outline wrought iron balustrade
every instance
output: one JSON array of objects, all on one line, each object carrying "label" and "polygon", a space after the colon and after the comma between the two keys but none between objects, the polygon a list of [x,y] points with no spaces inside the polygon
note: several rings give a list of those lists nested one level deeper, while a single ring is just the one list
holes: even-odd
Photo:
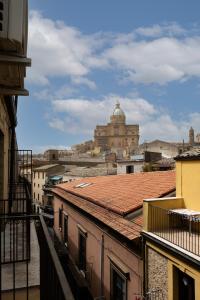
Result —
[{"label": "wrought iron balustrade", "polygon": [[175,212],[171,209],[166,209],[159,207],[150,205],[149,210],[149,231],[162,238],[200,257],[200,216],[189,216]]}]

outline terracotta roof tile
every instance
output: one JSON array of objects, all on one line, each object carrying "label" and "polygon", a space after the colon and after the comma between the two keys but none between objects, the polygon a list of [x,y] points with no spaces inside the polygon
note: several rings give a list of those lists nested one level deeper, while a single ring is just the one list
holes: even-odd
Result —
[{"label": "terracotta roof tile", "polygon": [[[90,201],[98,205],[121,215],[125,215],[141,207],[145,198],[151,198],[160,197],[175,190],[175,171],[167,171],[165,172],[151,172],[128,174],[124,175],[104,176],[85,178],[68,183],[64,183],[57,186],[60,189],[81,197]],[[76,187],[82,183],[90,183],[90,185],[83,187]]]},{"label": "terracotta roof tile", "polygon": [[[91,215],[108,226],[128,239],[133,240],[139,237],[141,232],[143,219],[142,220],[142,215],[137,216],[134,220],[130,221],[122,217],[123,216],[141,207],[142,207],[143,199],[153,197],[160,197],[175,189],[175,172],[173,171],[163,172],[141,173],[127,175],[107,176],[101,177],[85,178],[72,183],[65,183],[59,185],[53,189],[54,193]],[[92,184],[83,188],[76,188],[77,185],[84,182]]]}]

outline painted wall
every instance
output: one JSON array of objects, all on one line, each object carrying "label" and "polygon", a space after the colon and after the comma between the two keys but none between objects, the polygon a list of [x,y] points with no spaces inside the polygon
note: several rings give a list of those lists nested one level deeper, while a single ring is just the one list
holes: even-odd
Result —
[{"label": "painted wall", "polygon": [[195,160],[193,161],[177,161],[176,164],[176,192],[178,197],[183,197],[184,199],[185,207],[191,209],[200,211],[200,160]]},{"label": "painted wall", "polygon": [[[147,275],[150,269],[153,275],[156,279],[156,273],[159,272],[161,276],[166,276],[167,282],[163,277],[158,281],[154,280],[153,282],[151,277],[146,276],[146,286],[150,285],[150,287],[156,289],[161,288],[164,292],[164,300],[176,300],[178,292],[178,283],[177,285],[174,272],[174,268],[176,268],[193,278],[195,283],[195,300],[200,300],[200,291],[199,287],[200,283],[200,272],[198,266],[196,269],[190,266],[174,256],[173,256],[151,243],[147,241],[145,250],[146,256],[146,260],[149,263],[145,265]],[[162,269],[156,271],[157,265],[163,265]],[[154,257],[157,257],[156,261],[155,261]],[[153,252],[154,258],[152,255]]]},{"label": "painted wall", "polygon": [[46,176],[46,172],[42,171],[41,172],[37,171],[33,171],[33,196],[34,202],[38,203],[39,204],[43,204],[42,201],[44,193],[42,189],[44,184],[45,184]]},{"label": "painted wall", "polygon": [[87,244],[86,248],[87,266],[91,276],[90,277],[91,279],[89,283],[91,292],[94,297],[99,297],[100,293],[101,263],[100,264],[101,252],[102,235],[104,237],[103,274],[104,296],[106,296],[106,300],[110,300],[110,271],[111,259],[115,259],[119,264],[129,272],[130,276],[130,280],[127,281],[127,291],[128,295],[127,299],[135,299],[133,294],[141,294],[142,286],[142,280],[141,276],[142,272],[142,261],[132,252],[131,252],[117,240],[108,235],[104,232],[95,224],[91,221],[72,208],[66,203],[54,197],[54,219],[55,217],[54,228],[56,233],[61,240],[63,232],[59,230],[59,208],[61,208],[63,203],[63,210],[68,216],[68,235],[69,239],[68,244],[69,251],[74,261],[77,261],[78,247],[78,240],[79,224],[87,233]]}]

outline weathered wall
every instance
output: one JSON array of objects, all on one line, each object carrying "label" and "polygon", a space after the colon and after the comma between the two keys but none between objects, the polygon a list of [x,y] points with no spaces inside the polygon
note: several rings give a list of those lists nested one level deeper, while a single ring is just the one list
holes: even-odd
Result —
[{"label": "weathered wall", "polygon": [[167,258],[166,258],[154,250],[147,246],[146,251],[146,259],[147,263],[146,266],[146,270],[147,278],[146,276],[147,282],[147,287],[148,291],[155,290],[162,290],[163,292],[163,299],[161,300],[167,300],[168,298],[168,262]]},{"label": "weathered wall", "polygon": [[65,202],[62,201],[55,197],[54,200],[54,215],[55,219],[54,226],[57,235],[62,239],[63,232],[60,232],[59,225],[58,213],[63,203],[63,210],[68,214],[68,243],[69,251],[74,261],[77,261],[78,247],[78,224],[87,232],[87,244],[86,249],[87,263],[91,278],[90,285],[91,291],[93,296],[96,297],[100,296],[101,260],[101,246],[102,236],[104,237],[103,274],[104,295],[106,296],[106,300],[110,300],[110,269],[111,259],[113,256],[118,263],[124,266],[130,275],[130,280],[127,281],[127,299],[134,299],[134,294],[141,294],[142,284],[142,263],[139,257],[138,257],[119,242],[104,232],[96,225],[71,207]]}]

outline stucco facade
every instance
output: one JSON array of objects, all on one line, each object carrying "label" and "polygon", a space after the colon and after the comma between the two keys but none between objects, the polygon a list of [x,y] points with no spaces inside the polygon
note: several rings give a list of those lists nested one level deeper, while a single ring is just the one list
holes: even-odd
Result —
[{"label": "stucco facade", "polygon": [[[199,180],[200,182],[200,148],[195,148],[176,157],[176,197],[167,198],[162,200],[158,199],[148,199],[144,201],[144,228],[143,235],[145,247],[144,246],[145,268],[145,289],[156,289],[164,295],[162,299],[171,300],[200,300],[200,294],[199,286],[200,282],[200,243],[199,239],[200,219],[200,207],[199,203],[200,189]],[[160,281],[156,280],[156,274],[160,276]],[[154,276],[155,280],[151,280]]]},{"label": "stucco facade", "polygon": [[88,285],[93,297],[105,296],[105,300],[110,300],[111,298],[110,292],[111,284],[111,265],[115,265],[121,273],[127,275],[127,298],[123,299],[135,299],[135,295],[141,295],[142,283],[142,262],[140,257],[123,244],[117,239],[86,217],[85,217],[76,210],[71,207],[65,202],[56,197],[54,198],[54,218],[55,216],[54,228],[57,235],[60,239],[64,239],[64,230],[59,227],[59,208],[63,210],[62,218],[67,214],[68,222],[68,238],[67,247],[74,262],[78,265],[79,231],[82,230],[87,234],[86,241],[86,251],[87,271],[85,275]]},{"label": "stucco facade", "polygon": [[57,175],[63,172],[64,174],[65,167],[61,165],[54,164],[52,165],[46,165],[33,169],[33,181],[32,185],[33,191],[33,197],[34,203],[36,203],[39,205],[44,205],[43,197],[44,195],[43,187],[47,181],[49,176],[56,175]]}]

